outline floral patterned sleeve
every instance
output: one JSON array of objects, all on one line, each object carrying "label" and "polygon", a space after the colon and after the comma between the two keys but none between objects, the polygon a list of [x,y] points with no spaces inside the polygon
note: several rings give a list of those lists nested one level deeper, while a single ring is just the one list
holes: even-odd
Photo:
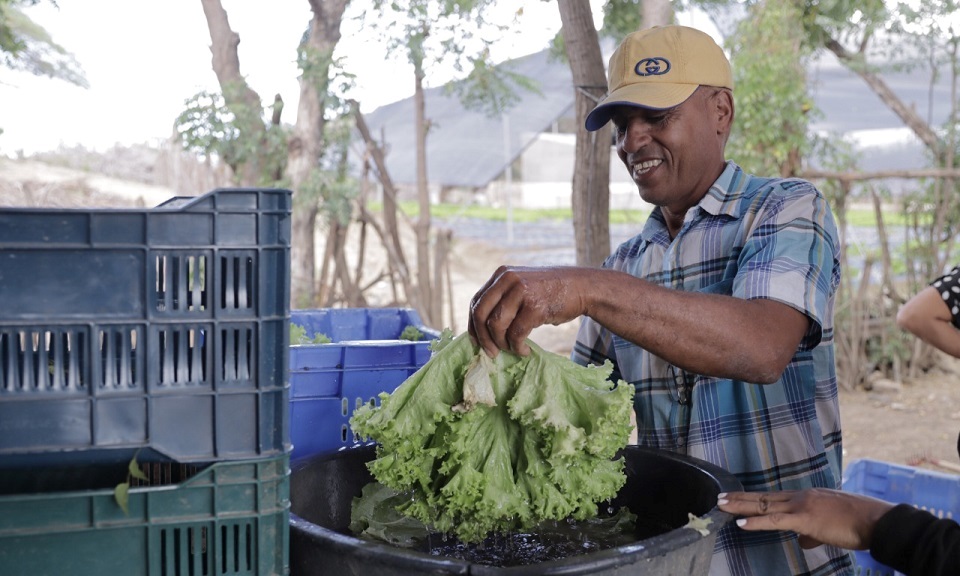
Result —
[{"label": "floral patterned sleeve", "polygon": [[930,285],[937,289],[950,310],[952,317],[952,324],[960,330],[960,265],[952,269],[947,273],[931,282]]}]

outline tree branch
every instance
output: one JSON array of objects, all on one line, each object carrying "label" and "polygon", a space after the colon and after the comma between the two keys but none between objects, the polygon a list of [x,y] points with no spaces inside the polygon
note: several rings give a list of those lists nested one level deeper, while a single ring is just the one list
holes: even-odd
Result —
[{"label": "tree branch", "polygon": [[923,119],[911,108],[904,103],[890,88],[885,81],[867,68],[865,60],[861,55],[852,54],[836,40],[828,37],[824,44],[849,70],[861,77],[874,92],[917,136],[937,158],[942,158],[943,152],[943,147],[937,135]]}]

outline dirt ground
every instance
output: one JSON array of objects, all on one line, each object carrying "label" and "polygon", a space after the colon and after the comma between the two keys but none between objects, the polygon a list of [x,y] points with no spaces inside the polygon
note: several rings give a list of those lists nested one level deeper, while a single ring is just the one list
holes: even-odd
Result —
[{"label": "dirt ground", "polygon": [[919,457],[928,459],[919,465],[933,470],[957,474],[960,466],[957,450],[957,442],[960,425],[960,365],[952,359],[946,359],[944,368],[933,370],[919,379],[903,382],[889,390],[867,392],[860,390],[852,392],[841,391],[840,400],[843,431],[845,464],[860,457],[904,464],[914,464]]}]

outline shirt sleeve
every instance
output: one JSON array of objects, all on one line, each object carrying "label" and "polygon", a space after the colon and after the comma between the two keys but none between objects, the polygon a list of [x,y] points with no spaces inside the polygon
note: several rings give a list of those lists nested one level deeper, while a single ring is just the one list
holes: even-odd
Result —
[{"label": "shirt sleeve", "polygon": [[764,208],[750,227],[748,237],[738,258],[739,271],[734,282],[733,295],[748,299],[764,298],[779,301],[796,309],[811,319],[811,327],[800,346],[808,350],[819,344],[825,327],[831,328],[831,298],[840,282],[839,242],[834,219],[826,200],[811,183],[801,180],[788,180],[772,190]]},{"label": "shirt sleeve", "polygon": [[918,509],[908,504],[898,504],[883,516],[875,525],[870,551],[874,559],[904,574],[936,576],[943,575],[955,575],[960,573],[960,525],[950,519],[941,519],[926,511]]}]

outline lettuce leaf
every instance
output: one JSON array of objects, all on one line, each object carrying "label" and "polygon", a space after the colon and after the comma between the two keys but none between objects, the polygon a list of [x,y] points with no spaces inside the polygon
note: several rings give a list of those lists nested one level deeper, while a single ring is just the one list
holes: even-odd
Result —
[{"label": "lettuce leaf", "polygon": [[[424,544],[432,555],[449,556],[484,563],[475,556],[477,549],[463,548],[459,540],[437,539],[430,541],[431,528],[418,520],[398,513],[395,507],[408,497],[376,481],[363,486],[361,497],[355,497],[352,502],[350,531],[358,537],[372,541],[383,541],[396,546],[423,550]],[[570,554],[583,554],[594,550],[635,543],[637,516],[626,507],[620,507],[615,513],[577,522],[544,521],[529,532],[521,531],[513,532],[507,543],[526,563],[538,562],[553,557],[553,551],[569,546]],[[536,539],[528,539],[531,533],[536,535]]]},{"label": "lettuce leaf", "polygon": [[525,358],[503,351],[492,361],[463,333],[435,352],[430,360],[391,394],[381,393],[381,405],[358,408],[351,420],[353,431],[378,442],[377,458],[368,465],[377,481],[407,496],[397,509],[441,532],[452,532],[463,542],[480,542],[492,531],[529,530],[545,520],[585,519],[597,516],[597,503],[613,498],[625,482],[622,460],[613,457],[629,440],[633,387],[623,382],[611,383],[612,365],[584,367],[529,342],[532,353]]},{"label": "lettuce leaf", "polygon": [[363,487],[361,496],[353,499],[351,507],[351,518],[350,531],[357,535],[375,540],[381,540],[397,546],[410,547],[427,538],[429,533],[426,525],[418,520],[400,514],[396,509],[398,504],[409,497],[398,493],[377,482],[371,482]]}]

